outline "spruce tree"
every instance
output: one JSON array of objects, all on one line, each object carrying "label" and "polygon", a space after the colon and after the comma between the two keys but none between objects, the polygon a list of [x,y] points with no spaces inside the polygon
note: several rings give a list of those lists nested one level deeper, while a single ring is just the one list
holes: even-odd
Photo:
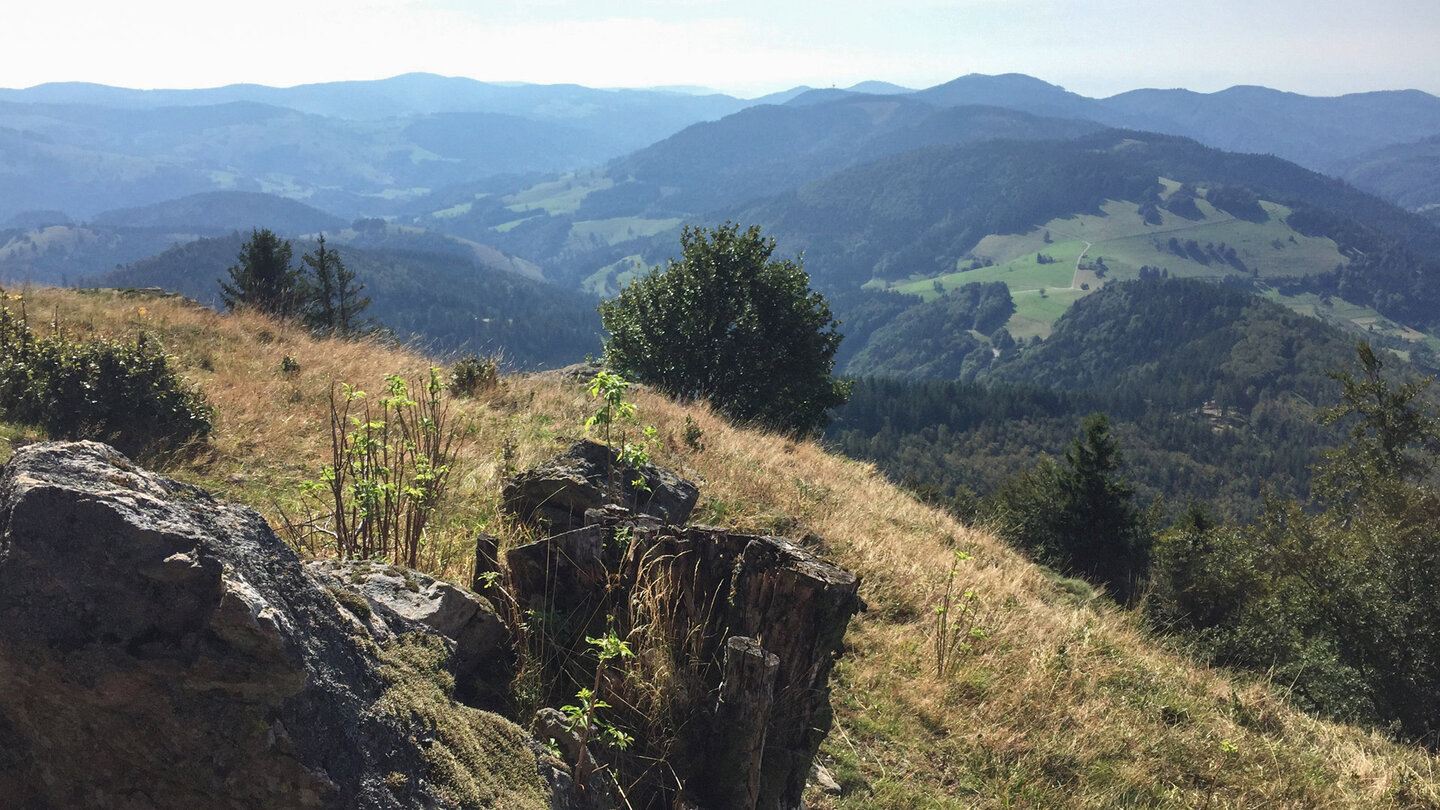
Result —
[{"label": "spruce tree", "polygon": [[346,337],[364,330],[360,315],[369,306],[370,298],[360,296],[364,286],[356,280],[355,273],[347,268],[336,251],[327,249],[324,236],[318,237],[316,250],[302,256],[303,268],[309,274],[305,279],[305,322],[311,329],[323,334]]},{"label": "spruce tree", "polygon": [[229,280],[220,279],[221,298],[225,306],[230,309],[245,306],[279,317],[289,317],[296,313],[300,300],[300,273],[291,267],[292,249],[290,242],[280,238],[268,229],[252,229],[252,237],[243,244],[237,256],[237,264],[228,268]]}]

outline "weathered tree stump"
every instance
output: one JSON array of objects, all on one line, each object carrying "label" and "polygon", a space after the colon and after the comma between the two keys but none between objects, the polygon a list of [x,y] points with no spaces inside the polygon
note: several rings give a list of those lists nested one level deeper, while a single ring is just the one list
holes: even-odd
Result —
[{"label": "weathered tree stump", "polygon": [[767,728],[779,665],[779,658],[763,649],[755,639],[733,635],[726,641],[723,666],[724,673],[715,710],[714,734],[711,739],[711,752],[697,781],[706,799],[709,810],[754,810],[758,799]]},{"label": "weathered tree stump", "polygon": [[514,477],[502,492],[504,507],[524,521],[544,523],[553,535],[585,526],[585,512],[610,504],[618,504],[632,511],[653,516],[671,524],[684,524],[698,500],[698,487],[667,470],[648,464],[634,467],[621,463],[617,449],[588,440],[581,440],[557,457]]},{"label": "weathered tree stump", "polygon": [[[861,607],[858,578],[782,538],[740,534],[713,527],[671,525],[667,514],[641,516],[613,506],[585,508],[583,526],[507,552],[511,588],[520,609],[560,616],[567,638],[549,638],[551,644],[583,654],[585,637],[640,632],[650,639],[646,655],[669,657],[657,670],[677,684],[673,705],[665,705],[678,735],[663,749],[626,751],[636,763],[663,756],[670,766],[654,785],[631,785],[632,800],[649,789],[684,804],[719,810],[798,808],[813,758],[832,723],[828,679],[850,618]],[[573,524],[578,503],[567,495],[550,498],[549,507],[530,501],[537,517],[551,507],[550,527]],[[621,723],[623,707],[643,705],[644,689],[617,678],[606,690],[641,689],[636,694],[607,697]],[[653,718],[638,714],[628,719],[639,729]],[[563,699],[585,683],[557,689]],[[553,482],[539,490],[553,496]]]}]

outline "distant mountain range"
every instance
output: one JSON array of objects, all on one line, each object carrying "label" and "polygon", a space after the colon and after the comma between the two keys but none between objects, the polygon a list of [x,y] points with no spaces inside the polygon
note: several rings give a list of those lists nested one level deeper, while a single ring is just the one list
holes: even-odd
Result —
[{"label": "distant mountain range", "polygon": [[[382,80],[315,84],[286,88],[240,85],[198,90],[136,90],[81,83],[48,84],[21,90],[0,90],[0,222],[34,210],[60,211],[81,221],[107,209],[151,204],[209,190],[265,191],[308,202],[343,218],[395,214],[405,200],[451,185],[507,174],[588,169],[658,142],[692,125],[764,106],[819,107],[843,99],[883,98],[904,106],[895,123],[875,126],[898,126],[921,109],[985,106],[1098,125],[1182,135],[1221,149],[1274,154],[1326,173],[1346,172],[1363,155],[1440,134],[1440,99],[1417,91],[1386,91],[1321,99],[1248,86],[1205,95],[1182,90],[1138,90],[1104,99],[1087,98],[1025,75],[969,76],[917,91],[881,82],[864,82],[847,89],[797,88],[748,101],[721,94],[647,90],[602,90],[573,85],[495,84],[419,73]],[[1440,201],[1416,182],[1390,196],[1415,209]],[[821,142],[847,134],[823,127],[810,132]],[[1355,171],[1362,185],[1375,172]],[[1387,195],[1394,182],[1371,188]],[[750,146],[772,148],[757,138]]]},{"label": "distant mountain range", "polygon": [[[0,280],[179,285],[201,239],[235,239],[260,226],[303,241],[321,232],[360,262],[387,324],[452,347],[518,340],[513,356],[526,364],[558,362],[561,348],[593,344],[592,296],[612,294],[642,268],[673,256],[683,224],[760,223],[786,253],[804,252],[807,269],[847,326],[843,360],[868,373],[967,376],[1014,340],[1042,339],[1071,304],[1112,282],[1161,274],[1241,283],[1414,355],[1434,359],[1440,323],[1440,99],[1411,90],[1316,98],[1249,86],[1204,95],[1183,90],[1142,90],[1094,100],[1031,77],[969,75],[920,91],[872,81],[844,89],[800,87],[750,101],[692,89],[600,90],[570,85],[497,84],[414,73],[385,80],[272,88],[250,85],[188,91],[142,91],[73,83],[0,93]],[[1014,297],[1008,321],[970,320],[953,295],[974,282],[1004,285]],[[560,300],[583,331],[551,346],[529,325],[551,319]],[[502,330],[497,310],[474,327],[455,305],[487,298],[508,302]],[[214,256],[184,290],[208,299]],[[434,290],[467,286],[461,299],[436,298]]]}]

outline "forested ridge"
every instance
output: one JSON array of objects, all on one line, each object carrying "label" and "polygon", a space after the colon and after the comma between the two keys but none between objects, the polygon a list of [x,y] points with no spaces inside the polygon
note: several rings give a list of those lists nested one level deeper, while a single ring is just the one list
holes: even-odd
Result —
[{"label": "forested ridge", "polygon": [[[1317,449],[1339,441],[1313,421],[1314,408],[1336,397],[1326,371],[1342,367],[1352,357],[1354,340],[1336,329],[1256,297],[1241,288],[1194,281],[1154,279],[1113,284],[1077,302],[1059,321],[1050,339],[1003,352],[966,382],[948,379],[861,378],[826,436],[847,454],[877,461],[894,479],[944,501],[986,494],[1043,455],[1060,455],[1086,413],[1108,413],[1127,455],[1127,473],[1147,498],[1162,496],[1175,508],[1194,498],[1225,514],[1253,515],[1262,504],[1263,484],[1277,492],[1305,496]],[[990,347],[972,340],[983,360],[995,356]]]},{"label": "forested ridge", "polygon": [[[564,366],[599,350],[601,329],[594,299],[507,271],[488,268],[454,253],[355,248],[343,245],[335,247],[347,267],[354,271],[373,302],[366,314],[405,340],[421,341],[436,352],[498,353],[510,364],[521,367]],[[234,261],[243,239],[239,234],[179,244],[159,255],[86,282],[98,286],[159,286],[209,304],[218,301],[219,279]]]}]

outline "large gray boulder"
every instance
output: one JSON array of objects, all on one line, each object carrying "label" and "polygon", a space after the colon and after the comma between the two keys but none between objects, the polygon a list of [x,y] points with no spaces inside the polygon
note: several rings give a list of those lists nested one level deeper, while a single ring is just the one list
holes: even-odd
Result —
[{"label": "large gray boulder", "polygon": [[541,772],[556,776],[553,762],[538,758],[527,734],[498,716],[456,705],[447,695],[449,646],[414,622],[383,647],[323,589],[253,510],[216,502],[204,491],[144,472],[105,444],[44,443],[21,449],[0,473],[0,806],[23,808],[420,808],[465,807],[543,808],[551,805]]}]

